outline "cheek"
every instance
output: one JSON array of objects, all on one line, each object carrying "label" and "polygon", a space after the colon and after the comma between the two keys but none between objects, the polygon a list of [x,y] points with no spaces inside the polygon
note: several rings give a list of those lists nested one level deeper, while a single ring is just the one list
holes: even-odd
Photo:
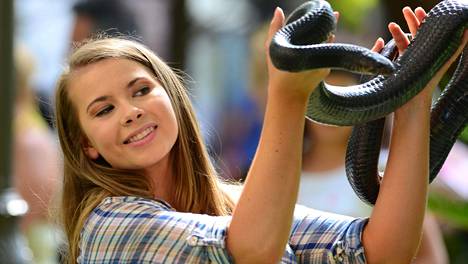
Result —
[{"label": "cheek", "polygon": [[153,108],[153,111],[158,115],[160,119],[165,125],[166,129],[170,134],[174,134],[177,137],[179,129],[178,128],[178,123],[176,114],[173,106],[168,96],[166,95],[163,97],[158,97],[157,99],[150,103]]},{"label": "cheek", "polygon": [[117,129],[110,124],[110,122],[102,122],[98,124],[91,122],[82,127],[92,147],[96,148],[96,149],[100,154],[104,155],[106,154],[106,150],[116,142],[116,133]]},{"label": "cheek", "polygon": [[174,144],[178,136],[179,132],[179,127],[175,113],[174,113],[171,108],[171,111],[166,112],[164,123],[166,124],[165,127],[165,133],[169,144],[172,145]]},{"label": "cheek", "polygon": [[175,117],[174,118],[173,129],[172,133],[173,131],[174,143],[178,137],[179,133],[179,125]]},{"label": "cheek", "polygon": [[177,138],[179,131],[179,125],[178,123],[176,114],[172,107],[173,106],[169,103],[168,113],[169,121],[171,125],[171,131],[175,138]]}]

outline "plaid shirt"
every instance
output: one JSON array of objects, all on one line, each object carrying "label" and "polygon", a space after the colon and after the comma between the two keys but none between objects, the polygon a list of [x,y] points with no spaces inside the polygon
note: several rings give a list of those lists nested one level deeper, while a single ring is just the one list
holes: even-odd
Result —
[{"label": "plaid shirt", "polygon": [[[103,200],[101,204],[94,209],[86,221],[81,233],[79,263],[234,263],[227,249],[225,241],[231,216],[212,216],[177,212],[164,202],[134,197],[111,197]],[[285,250],[281,263],[365,263],[364,249],[360,240],[363,228],[368,220],[347,217],[314,210],[297,205],[289,242]]]}]

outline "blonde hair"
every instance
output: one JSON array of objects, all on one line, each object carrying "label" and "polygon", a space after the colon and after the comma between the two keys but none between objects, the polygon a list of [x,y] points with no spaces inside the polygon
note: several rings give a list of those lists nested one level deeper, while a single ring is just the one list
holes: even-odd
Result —
[{"label": "blonde hair", "polygon": [[64,157],[64,173],[62,201],[60,207],[60,218],[67,236],[69,261],[74,262],[79,254],[78,246],[81,230],[88,215],[105,197],[114,196],[135,196],[152,198],[152,188],[148,180],[137,172],[118,170],[113,168],[103,160],[95,161],[88,158],[83,149],[82,143],[86,136],[80,126],[76,110],[69,97],[67,88],[73,71],[81,67],[109,58],[120,58],[132,60],[146,67],[162,85],[170,97],[179,126],[178,137],[171,152],[175,191],[173,198],[178,211],[216,215],[228,215],[233,211],[234,203],[227,193],[220,188],[220,182],[216,172],[211,162],[200,132],[192,107],[181,77],[145,46],[134,41],[118,38],[106,38],[87,41],[76,49],[69,59],[69,67],[61,76],[58,82],[56,92],[56,124],[59,138]]}]

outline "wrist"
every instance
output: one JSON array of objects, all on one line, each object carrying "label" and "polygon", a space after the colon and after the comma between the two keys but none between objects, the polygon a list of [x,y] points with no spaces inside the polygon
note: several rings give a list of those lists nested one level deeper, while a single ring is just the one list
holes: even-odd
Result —
[{"label": "wrist", "polygon": [[314,81],[309,81],[305,80],[301,82],[295,81],[289,81],[285,80],[277,81],[272,80],[268,86],[268,97],[278,97],[282,98],[286,100],[298,101],[302,101],[306,100],[307,101],[311,93],[319,86],[320,80]]},{"label": "wrist", "polygon": [[288,87],[271,87],[268,89],[267,100],[269,102],[275,102],[280,105],[284,107],[292,105],[306,105],[311,92],[304,89],[300,90],[288,89]]},{"label": "wrist", "polygon": [[290,72],[282,71],[275,69],[269,69],[269,76],[268,89],[269,93],[287,93],[288,96],[296,96],[308,98],[309,96],[316,88],[319,84],[329,73],[329,69],[324,69],[312,70],[301,72]]}]

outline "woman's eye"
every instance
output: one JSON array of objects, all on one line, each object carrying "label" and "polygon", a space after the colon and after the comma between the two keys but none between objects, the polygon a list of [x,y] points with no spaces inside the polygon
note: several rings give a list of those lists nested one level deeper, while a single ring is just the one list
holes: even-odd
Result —
[{"label": "woman's eye", "polygon": [[145,95],[149,93],[151,89],[147,86],[144,86],[134,93],[134,96],[141,96]]},{"label": "woman's eye", "polygon": [[114,108],[114,106],[110,105],[108,106],[107,106],[99,111],[96,115],[98,117],[102,116],[111,112]]}]

